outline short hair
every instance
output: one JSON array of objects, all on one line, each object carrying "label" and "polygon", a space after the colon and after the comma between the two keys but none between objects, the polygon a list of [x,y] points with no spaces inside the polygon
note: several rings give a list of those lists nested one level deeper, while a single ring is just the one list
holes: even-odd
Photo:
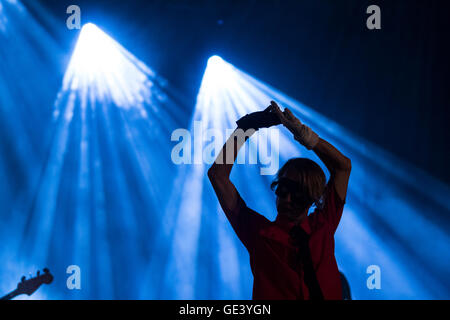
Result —
[{"label": "short hair", "polygon": [[305,210],[314,204],[318,208],[323,208],[323,196],[326,185],[326,178],[324,173],[320,166],[315,162],[307,158],[292,158],[285,163],[278,171],[275,179],[271,184],[271,188],[273,191],[279,183],[280,178],[284,175],[285,172],[292,168],[296,170],[299,176],[299,191],[302,196],[301,210]]}]

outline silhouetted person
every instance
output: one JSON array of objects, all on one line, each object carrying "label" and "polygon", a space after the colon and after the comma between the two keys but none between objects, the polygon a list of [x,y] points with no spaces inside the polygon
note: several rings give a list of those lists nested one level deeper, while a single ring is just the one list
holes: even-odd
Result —
[{"label": "silhouetted person", "polygon": [[[342,299],[342,289],[340,276],[334,254],[334,235],[342,214],[351,168],[351,161],[330,144],[321,138],[308,127],[300,122],[287,107],[283,113],[273,100],[266,110],[249,114],[237,121],[238,127],[227,141],[212,167],[207,172],[221,206],[237,235],[249,252],[251,269],[254,277],[253,292],[253,299]],[[273,223],[248,207],[229,178],[239,150],[250,135],[242,139],[242,131],[282,124],[293,133],[295,139],[318,156],[329,170],[331,179],[327,182],[323,171],[314,161],[304,158],[290,159],[278,172],[272,186],[277,196],[276,203],[278,215]],[[308,216],[309,207],[316,205],[315,211]],[[251,187],[252,181],[248,181]]]}]

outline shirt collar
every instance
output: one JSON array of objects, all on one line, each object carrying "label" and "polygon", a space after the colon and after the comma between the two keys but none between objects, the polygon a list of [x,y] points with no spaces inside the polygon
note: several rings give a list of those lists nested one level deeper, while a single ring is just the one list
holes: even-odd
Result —
[{"label": "shirt collar", "polygon": [[[296,221],[293,221],[282,215],[278,214],[276,218],[275,223],[281,228],[287,232],[289,232],[293,226],[294,227],[297,223],[298,224]],[[310,228],[308,216],[306,216],[299,224],[302,228],[307,234],[311,234],[311,228]]]}]

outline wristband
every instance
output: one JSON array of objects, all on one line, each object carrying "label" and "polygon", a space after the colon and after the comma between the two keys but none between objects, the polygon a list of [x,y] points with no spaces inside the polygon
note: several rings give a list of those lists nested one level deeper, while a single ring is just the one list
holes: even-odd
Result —
[{"label": "wristband", "polygon": [[303,145],[309,150],[313,149],[317,144],[319,140],[319,136],[309,127],[303,124],[302,124],[300,128],[297,127],[296,134],[294,135],[294,139],[298,141]]}]

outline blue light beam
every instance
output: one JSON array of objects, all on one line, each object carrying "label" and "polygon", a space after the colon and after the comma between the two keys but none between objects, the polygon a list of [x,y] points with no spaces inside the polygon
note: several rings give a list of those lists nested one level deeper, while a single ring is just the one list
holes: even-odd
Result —
[{"label": "blue light beam", "polygon": [[87,24],[82,29],[63,79],[63,84],[54,104],[53,119],[53,135],[47,159],[39,180],[39,185],[33,199],[22,241],[22,249],[29,259],[62,270],[74,263],[83,270],[83,280],[90,285],[79,291],[70,292],[66,290],[57,293],[68,299],[91,299],[136,298],[141,284],[139,277],[145,267],[152,248],[153,235],[158,228],[173,178],[169,146],[159,137],[168,136],[173,127],[179,127],[178,119],[172,116],[167,110],[179,110],[180,118],[186,115],[172,97],[174,93],[166,81],[155,73],[94,24]]}]

